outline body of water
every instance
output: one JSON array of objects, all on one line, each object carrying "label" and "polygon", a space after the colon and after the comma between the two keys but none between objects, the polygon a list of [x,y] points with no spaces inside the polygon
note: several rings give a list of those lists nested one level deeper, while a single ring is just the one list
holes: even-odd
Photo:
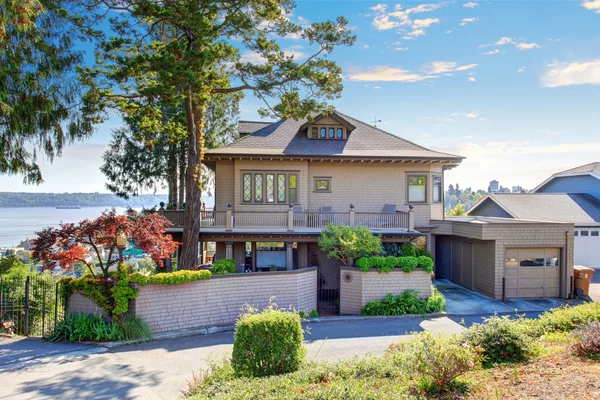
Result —
[{"label": "body of water", "polygon": [[[34,232],[42,229],[48,226],[57,226],[62,222],[78,222],[86,218],[91,219],[99,217],[103,211],[109,209],[109,207],[86,207],[79,209],[57,209],[53,207],[25,207],[21,208],[0,208],[0,247],[14,247],[21,241],[35,236]],[[115,208],[119,214],[126,212],[126,208]]]}]

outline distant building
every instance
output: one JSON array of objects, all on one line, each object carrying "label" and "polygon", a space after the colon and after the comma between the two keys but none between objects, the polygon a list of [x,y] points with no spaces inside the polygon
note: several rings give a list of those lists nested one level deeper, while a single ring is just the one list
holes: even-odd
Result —
[{"label": "distant building", "polygon": [[517,185],[512,187],[512,192],[515,193],[524,193],[527,191],[522,187]]},{"label": "distant building", "polygon": [[488,193],[495,193],[499,191],[499,182],[495,180],[492,180],[490,183],[489,187],[488,185]]}]

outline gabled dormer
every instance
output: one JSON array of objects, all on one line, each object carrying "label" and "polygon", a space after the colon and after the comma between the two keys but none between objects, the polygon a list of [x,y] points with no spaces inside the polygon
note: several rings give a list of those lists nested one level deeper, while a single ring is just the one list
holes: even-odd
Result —
[{"label": "gabled dormer", "polygon": [[336,112],[334,112],[328,115],[320,114],[310,121],[302,125],[299,130],[303,133],[306,134],[309,139],[332,140],[346,140],[348,136],[356,127],[350,123]]}]

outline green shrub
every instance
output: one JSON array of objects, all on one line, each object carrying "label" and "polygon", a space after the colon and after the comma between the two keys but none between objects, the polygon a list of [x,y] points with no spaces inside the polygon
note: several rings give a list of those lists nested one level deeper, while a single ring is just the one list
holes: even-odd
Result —
[{"label": "green shrub", "polygon": [[531,330],[531,334],[538,337],[551,332],[567,332],[596,321],[600,321],[600,303],[594,302],[584,304],[573,307],[564,306],[545,312],[539,316],[537,320],[531,320],[527,321],[527,325]]},{"label": "green shrub", "polygon": [[328,258],[334,258],[340,261],[344,265],[349,266],[352,261],[361,257],[365,257],[383,254],[383,247],[381,241],[381,235],[376,236],[367,228],[361,226],[351,227],[341,224],[337,225],[329,224],[326,228],[322,230],[319,239],[319,248],[326,253]]},{"label": "green shrub", "polygon": [[67,316],[57,324],[53,333],[49,338],[50,341],[55,342],[64,341],[73,342],[92,341],[97,342],[122,340],[122,333],[115,324],[105,321],[101,316],[82,314],[73,314]]},{"label": "green shrub", "polygon": [[432,273],[434,269],[434,264],[433,260],[429,257],[425,256],[419,256],[418,258],[417,256],[418,263],[421,268],[430,273]]},{"label": "green shrub", "polygon": [[309,318],[315,318],[319,317],[319,314],[317,310],[313,309],[309,314]]},{"label": "green shrub", "polygon": [[402,256],[407,257],[415,257],[416,255],[415,248],[414,244],[410,243],[406,243],[402,245]]},{"label": "green shrub", "polygon": [[522,319],[511,319],[507,316],[502,317],[494,316],[484,319],[483,323],[477,324],[473,324],[470,328],[465,330],[462,335],[463,340],[473,346],[482,348],[486,368],[501,363],[516,363],[525,362],[531,359],[534,355],[534,343],[532,339],[528,334]]},{"label": "green shrub", "polygon": [[120,332],[120,340],[131,341],[135,340],[142,341],[147,341],[152,339],[152,334],[151,329],[147,322],[141,319],[134,316],[127,316],[124,318],[113,321],[116,325]]},{"label": "green shrub", "polygon": [[132,288],[128,279],[128,272],[127,267],[124,263],[120,263],[117,268],[117,277],[118,279],[114,286],[111,288],[111,292],[114,303],[114,306],[112,311],[112,315],[122,315],[128,311],[129,300],[136,299],[138,292],[138,288]]},{"label": "green shrub", "polygon": [[407,273],[411,272],[417,268],[419,263],[416,257],[412,256],[404,256],[398,258],[398,265],[403,271]]},{"label": "green shrub", "polygon": [[211,271],[213,275],[224,274],[232,274],[236,272],[236,262],[232,259],[227,258],[225,259],[219,259],[213,263],[213,267]]},{"label": "green shrub", "polygon": [[431,297],[424,299],[417,298],[418,291],[414,290],[406,290],[397,296],[389,294],[381,300],[376,300],[368,303],[361,308],[360,315],[371,316],[394,316],[408,314],[424,314],[443,311],[446,305],[443,295],[433,288]]},{"label": "green shrub", "polygon": [[581,357],[585,357],[596,361],[600,361],[600,322],[594,322],[576,329],[572,334],[579,340],[572,345],[572,349],[575,354]]},{"label": "green shrub", "polygon": [[408,338],[390,346],[387,351],[388,355],[399,368],[406,373],[416,377],[418,384],[429,392],[444,392],[455,379],[473,369],[482,361],[478,349],[461,342],[457,335],[435,334],[428,332],[414,333]]},{"label": "green shrub", "polygon": [[179,284],[198,280],[202,280],[211,278],[212,274],[209,270],[200,270],[196,271],[188,270],[181,270],[176,272],[166,273],[159,273],[155,275],[145,276],[138,273],[131,274],[128,281],[137,283],[142,286],[150,284],[162,284],[166,285]]},{"label": "green shrub", "polygon": [[361,271],[366,272],[367,272],[373,268],[372,263],[372,257],[363,257],[356,260],[356,265]]},{"label": "green shrub", "polygon": [[271,305],[260,313],[253,311],[241,315],[236,324],[231,364],[238,376],[259,377],[288,373],[297,370],[305,358],[306,350],[303,345],[304,336],[300,316],[296,313],[279,310]]}]

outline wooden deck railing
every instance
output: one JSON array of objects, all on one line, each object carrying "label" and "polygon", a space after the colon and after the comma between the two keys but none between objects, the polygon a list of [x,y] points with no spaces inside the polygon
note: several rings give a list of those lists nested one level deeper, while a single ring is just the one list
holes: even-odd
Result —
[{"label": "wooden deck railing", "polygon": [[[229,208],[225,211],[201,211],[201,228],[222,228],[229,231],[235,228],[270,228],[290,231],[299,230],[303,228],[323,228],[330,224],[343,224],[351,226],[360,225],[372,229],[414,230],[414,215],[411,208],[408,212],[400,211],[391,213],[355,211],[352,207],[349,212],[320,212],[314,211],[294,212],[292,208],[285,212],[249,211],[240,211],[234,212]],[[171,221],[175,227],[183,227],[184,221],[184,210],[166,210],[162,209],[158,211]]]}]

